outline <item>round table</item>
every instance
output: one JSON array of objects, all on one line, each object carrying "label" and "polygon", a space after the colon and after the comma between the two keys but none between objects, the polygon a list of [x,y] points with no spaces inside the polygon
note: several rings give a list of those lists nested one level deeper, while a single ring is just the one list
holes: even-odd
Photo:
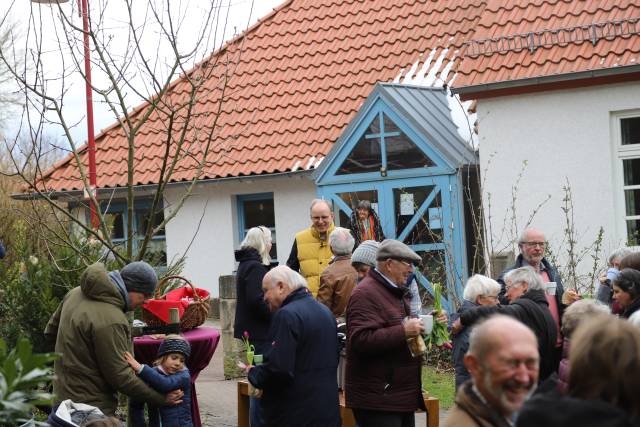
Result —
[{"label": "round table", "polygon": [[[192,418],[194,427],[201,427],[201,422],[195,387],[195,382],[199,374],[209,363],[216,349],[221,335],[217,329],[209,327],[200,327],[184,332],[181,335],[191,344],[191,353],[187,361],[187,366],[189,369],[191,377],[191,406]],[[162,340],[154,338],[150,336],[134,337],[134,351],[136,360],[141,363],[152,365],[156,358],[157,352]]]}]

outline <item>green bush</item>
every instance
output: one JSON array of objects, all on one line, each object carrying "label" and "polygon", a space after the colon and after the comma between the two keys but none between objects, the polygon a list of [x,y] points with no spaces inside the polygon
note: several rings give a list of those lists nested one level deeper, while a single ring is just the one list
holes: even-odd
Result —
[{"label": "green bush", "polygon": [[[27,338],[32,344],[36,352],[45,352],[44,329],[50,317],[68,291],[79,284],[80,277],[87,265],[100,259],[104,255],[100,245],[76,240],[77,247],[83,247],[83,255],[79,257],[73,249],[65,245],[56,245],[48,242],[46,251],[40,250],[38,245],[33,242],[34,238],[23,221],[16,221],[13,225],[10,251],[12,255],[8,262],[0,263],[0,275],[3,279],[0,285],[0,335],[10,347],[14,346],[20,336]],[[109,262],[108,268],[117,268],[114,263]]]},{"label": "green bush", "polygon": [[0,426],[15,426],[28,421],[33,418],[34,409],[36,405],[51,406],[52,395],[44,390],[53,379],[52,362],[55,358],[55,354],[34,354],[31,345],[27,339],[19,338],[15,347],[8,353],[6,343],[0,339]]}]

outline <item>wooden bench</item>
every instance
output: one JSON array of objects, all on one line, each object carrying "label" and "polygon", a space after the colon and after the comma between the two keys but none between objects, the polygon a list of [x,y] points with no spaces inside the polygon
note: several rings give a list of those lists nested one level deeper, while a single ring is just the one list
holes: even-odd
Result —
[{"label": "wooden bench", "polygon": [[[248,385],[247,380],[240,380],[237,384],[237,389],[238,427],[250,427],[249,420],[249,406]],[[426,427],[439,427],[439,402],[437,398],[432,397],[428,397],[425,401],[427,416]],[[355,421],[352,410],[349,408],[345,407],[344,392],[339,392],[340,414],[342,421],[342,427],[355,427]]]}]

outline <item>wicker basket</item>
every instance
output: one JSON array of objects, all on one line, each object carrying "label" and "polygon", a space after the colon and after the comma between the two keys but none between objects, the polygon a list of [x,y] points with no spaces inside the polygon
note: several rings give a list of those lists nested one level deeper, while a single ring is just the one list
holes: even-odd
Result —
[{"label": "wicker basket", "polygon": [[[154,300],[164,300],[168,302],[173,297],[172,293],[186,294],[193,298],[193,302],[185,308],[180,320],[180,326],[181,330],[187,330],[195,328],[203,324],[206,320],[208,316],[210,305],[210,297],[209,292],[203,289],[196,288],[190,281],[181,276],[174,275],[163,278],[158,285],[155,292]],[[143,319],[148,326],[155,327],[165,325],[165,322],[150,311],[142,309]],[[186,284],[181,287],[173,290],[161,297],[162,291],[169,282],[174,279],[181,280]],[[177,302],[181,299],[177,297]]]}]

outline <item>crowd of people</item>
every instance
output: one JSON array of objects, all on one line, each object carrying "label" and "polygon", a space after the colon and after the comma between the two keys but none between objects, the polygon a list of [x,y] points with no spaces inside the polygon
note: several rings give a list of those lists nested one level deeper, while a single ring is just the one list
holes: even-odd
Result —
[{"label": "crowd of people", "polygon": [[[334,226],[332,205],[324,200],[314,200],[310,207],[311,226],[297,233],[286,265],[277,266],[270,260],[271,232],[267,227],[251,228],[235,253],[237,297],[234,333],[239,340],[248,332],[256,354],[263,355],[261,364],[238,364],[245,370],[251,387],[250,426],[340,426],[339,389],[360,427],[414,427],[416,410],[425,408],[421,380],[421,360],[408,343],[425,333],[424,315],[414,269],[423,259],[403,242],[384,238],[379,219],[368,202],[355,206],[349,229]],[[447,324],[453,337],[452,362],[455,368],[456,403],[446,416],[445,426],[640,426],[640,283],[640,254],[621,249],[610,256],[608,269],[601,277],[597,300],[582,298],[575,289],[565,289],[557,268],[545,258],[546,240],[543,232],[529,227],[519,236],[517,261],[494,279],[476,274],[467,281],[459,308],[455,313],[432,312],[436,322]],[[184,382],[189,345],[178,337],[166,337],[154,368],[138,364],[128,351],[131,340],[126,313],[141,305],[154,291],[158,281],[151,266],[140,261],[110,273],[99,263],[86,270],[79,287],[69,292],[47,326],[46,335],[61,357],[55,363],[54,391],[57,402],[70,400],[95,406],[108,416],[115,414],[117,391],[132,397],[133,426],[145,425],[141,404],[148,403],[150,425],[192,425],[188,413],[189,389]],[[338,327],[346,323],[345,349],[339,340]]]}]

